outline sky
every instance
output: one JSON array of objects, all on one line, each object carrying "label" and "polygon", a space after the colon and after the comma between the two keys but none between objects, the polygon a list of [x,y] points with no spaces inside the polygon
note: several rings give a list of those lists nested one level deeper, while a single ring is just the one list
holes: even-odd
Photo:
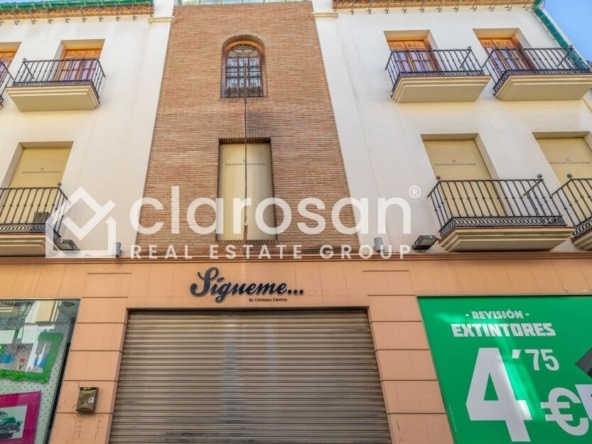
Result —
[{"label": "sky", "polygon": [[559,26],[566,36],[580,53],[588,60],[592,60],[592,0],[545,0],[545,8],[548,13]]}]

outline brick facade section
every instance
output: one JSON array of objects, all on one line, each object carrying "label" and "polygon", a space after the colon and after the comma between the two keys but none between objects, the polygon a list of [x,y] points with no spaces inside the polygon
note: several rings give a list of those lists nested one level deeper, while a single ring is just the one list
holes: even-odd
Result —
[{"label": "brick facade section", "polygon": [[[267,138],[271,141],[274,195],[286,201],[292,209],[293,218],[290,228],[278,236],[277,244],[302,245],[303,252],[317,251],[322,244],[358,246],[357,236],[340,234],[331,223],[331,210],[336,201],[349,195],[315,24],[310,2],[276,4],[180,6],[175,8],[175,22],[171,31],[145,192],[145,196],[158,199],[165,206],[164,210],[156,210],[149,206],[143,207],[140,223],[147,228],[160,221],[165,224],[157,234],[137,236],[139,246],[158,245],[158,253],[163,255],[168,245],[174,245],[177,251],[187,245],[191,253],[206,254],[210,245],[217,243],[215,233],[204,235],[195,234],[186,222],[186,211],[191,201],[200,197],[216,199],[218,191],[218,167],[219,145],[221,140],[244,138],[244,103],[242,99],[224,99],[220,97],[223,47],[227,40],[240,35],[253,36],[264,44],[264,76],[266,80],[266,97],[248,101],[248,138]],[[317,197],[325,203],[327,210],[313,210],[325,218],[327,227],[321,234],[314,236],[301,233],[296,224],[301,221],[313,227],[316,223],[300,216],[297,210],[298,202],[307,197]],[[180,234],[171,234],[171,186],[180,186]],[[200,227],[210,226],[215,220],[213,209],[203,206],[195,214]],[[341,219],[345,226],[354,226],[354,218],[350,206],[341,211]],[[276,210],[276,217],[281,224],[281,210]]]}]

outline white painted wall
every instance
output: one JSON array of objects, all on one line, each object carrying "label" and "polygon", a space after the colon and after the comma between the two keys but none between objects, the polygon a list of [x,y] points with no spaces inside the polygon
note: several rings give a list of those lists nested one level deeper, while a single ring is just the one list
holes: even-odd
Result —
[{"label": "white painted wall", "polygon": [[[20,42],[20,46],[9,71],[15,75],[23,59],[35,60],[56,58],[62,40],[105,39],[100,59],[106,77],[99,92],[101,103],[98,109],[90,111],[19,112],[6,92],[4,106],[0,111],[0,179],[5,184],[10,172],[9,166],[22,142],[73,141],[70,157],[64,175],[62,188],[69,197],[81,186],[102,206],[111,199],[116,207],[108,214],[117,221],[117,240],[126,246],[135,243],[136,233],[131,224],[129,214],[132,203],[142,197],[147,169],[171,22],[166,21],[150,24],[148,17],[142,16],[135,20],[131,17],[105,17],[102,22],[96,17],[88,17],[85,23],[80,17],[73,17],[68,24],[62,19],[54,19],[52,23],[40,19],[34,24],[29,21],[22,21],[17,25],[7,20],[0,28],[0,42]],[[63,237],[72,237],[81,249],[107,249],[107,234],[104,220],[99,225],[83,239],[77,239],[66,232]],[[172,16],[173,0],[155,0],[155,18]],[[77,205],[70,216],[82,227],[93,213],[82,205]]]},{"label": "white painted wall", "polygon": [[584,97],[584,101],[587,105],[590,110],[591,114],[592,112],[592,90],[590,90]]},{"label": "white painted wall", "polygon": [[[502,102],[493,98],[492,81],[475,103],[398,104],[390,99],[392,84],[385,67],[390,53],[384,31],[429,30],[434,49],[462,49],[471,46],[481,64],[487,57],[475,34],[474,29],[519,29],[524,46],[539,47],[557,47],[545,28],[531,12],[519,7],[509,10],[499,7],[492,11],[485,6],[473,11],[470,7],[461,7],[457,13],[452,7],[446,7],[440,12],[435,8],[426,8],[425,13],[410,7],[405,14],[400,8],[393,8],[387,13],[377,7],[369,14],[366,9],[339,10],[338,18],[318,17],[316,21],[351,195],[355,198],[369,198],[371,202],[381,198],[402,197],[411,205],[412,229],[410,234],[404,234],[400,213],[396,209],[387,217],[388,243],[395,246],[402,244],[410,245],[419,234],[438,234],[439,227],[432,205],[426,196],[437,182],[420,136],[430,134],[479,134],[492,166],[492,176],[502,179],[527,179],[542,174],[549,189],[553,191],[559,187],[559,183],[533,136],[533,132],[592,131],[592,113],[584,101],[534,102]],[[376,213],[371,213],[371,228],[367,234],[360,233],[361,244],[371,244],[376,232]],[[313,0],[315,12],[332,11],[329,0]],[[419,199],[410,199],[408,191],[411,186],[419,186],[423,193]],[[571,243],[566,242],[557,249],[572,250]],[[430,252],[439,251],[436,245]]]}]

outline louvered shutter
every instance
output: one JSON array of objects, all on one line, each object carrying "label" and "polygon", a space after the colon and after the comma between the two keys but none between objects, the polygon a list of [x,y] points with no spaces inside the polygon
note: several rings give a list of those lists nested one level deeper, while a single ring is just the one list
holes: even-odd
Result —
[{"label": "louvered shutter", "polygon": [[111,444],[185,443],[261,443],[272,444],[391,443],[368,320],[365,311],[316,311],[132,312],[128,321],[111,433]]}]

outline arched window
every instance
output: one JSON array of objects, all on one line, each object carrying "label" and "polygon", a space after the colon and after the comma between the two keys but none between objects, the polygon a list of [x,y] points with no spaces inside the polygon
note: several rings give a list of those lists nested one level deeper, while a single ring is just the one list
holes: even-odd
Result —
[{"label": "arched window", "polygon": [[223,97],[229,98],[240,97],[260,97],[264,96],[263,78],[262,71],[262,54],[259,48],[250,42],[238,42],[231,45],[227,46],[225,53],[224,68]]}]

